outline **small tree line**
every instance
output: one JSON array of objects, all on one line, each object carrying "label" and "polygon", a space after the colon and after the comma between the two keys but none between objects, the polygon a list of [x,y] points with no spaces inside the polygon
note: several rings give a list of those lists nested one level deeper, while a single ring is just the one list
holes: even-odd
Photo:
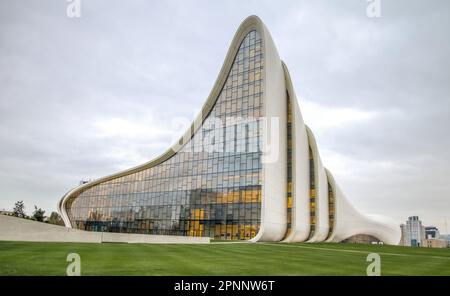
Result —
[{"label": "small tree line", "polygon": [[35,221],[48,223],[58,225],[64,225],[64,223],[60,215],[56,212],[55,211],[51,212],[50,216],[45,216],[45,212],[42,208],[38,208],[35,204],[34,209],[34,210],[31,216],[26,215],[25,210],[25,205],[23,201],[17,201],[14,205],[13,211],[12,212],[12,216],[33,220]]}]

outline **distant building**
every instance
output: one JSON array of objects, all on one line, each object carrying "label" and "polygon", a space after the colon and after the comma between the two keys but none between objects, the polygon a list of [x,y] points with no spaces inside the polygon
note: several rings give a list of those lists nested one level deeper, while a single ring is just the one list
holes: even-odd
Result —
[{"label": "distant building", "polygon": [[426,239],[422,241],[422,247],[435,248],[444,248],[448,247],[448,243],[447,240],[443,239],[438,239],[432,238],[430,239]]},{"label": "distant building", "polygon": [[7,211],[9,210],[2,209],[1,211],[0,209],[0,215],[14,216],[13,215],[15,214],[11,211]]},{"label": "distant building", "polygon": [[406,236],[406,229],[405,231],[406,226],[405,224],[401,224],[400,226],[401,232],[401,237],[399,245],[403,246],[407,246],[406,241],[405,234]]},{"label": "distant building", "polygon": [[447,246],[450,247],[450,235],[446,234],[448,235],[443,236],[443,240],[444,238],[447,242]]},{"label": "distant building", "polygon": [[423,227],[422,223],[418,216],[412,216],[407,219],[406,224],[401,225],[402,236],[401,240],[401,244],[405,246],[413,246],[417,247],[421,246],[422,241],[426,239],[425,232],[425,227]]},{"label": "distant building", "polygon": [[429,227],[425,227],[425,235],[426,239],[438,239],[440,238],[440,234],[438,228],[434,226],[427,226]]},{"label": "distant building", "polygon": [[448,246],[448,242],[446,238],[446,236],[441,236],[437,227],[433,226],[427,226],[429,227],[425,227],[425,233],[426,239],[422,241],[422,247],[437,248],[445,248]]}]

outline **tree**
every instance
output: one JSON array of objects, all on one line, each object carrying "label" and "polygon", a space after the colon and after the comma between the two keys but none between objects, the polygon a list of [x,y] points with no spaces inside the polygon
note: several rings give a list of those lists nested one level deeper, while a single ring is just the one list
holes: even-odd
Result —
[{"label": "tree", "polygon": [[48,219],[48,223],[58,225],[64,226],[64,223],[61,217],[58,213],[53,211]]},{"label": "tree", "polygon": [[33,207],[35,207],[35,211],[33,212],[32,219],[37,220],[35,221],[43,222],[43,221],[45,217],[45,211],[43,209],[39,208],[38,209],[36,205]]},{"label": "tree", "polygon": [[21,218],[25,218],[26,217],[25,212],[25,206],[23,201],[17,201],[14,206],[13,211],[13,216]]}]

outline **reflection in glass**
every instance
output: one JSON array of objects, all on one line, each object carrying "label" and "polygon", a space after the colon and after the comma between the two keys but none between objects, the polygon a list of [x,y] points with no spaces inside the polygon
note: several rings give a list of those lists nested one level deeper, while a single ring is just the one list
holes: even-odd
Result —
[{"label": "reflection in glass", "polygon": [[[253,238],[259,230],[261,210],[261,192],[262,176],[261,153],[259,147],[261,140],[261,126],[258,120],[228,125],[220,130],[220,135],[210,136],[217,131],[208,124],[208,120],[217,118],[226,123],[229,118],[252,118],[259,119],[263,114],[262,94],[263,86],[262,40],[258,31],[251,31],[245,37],[236,56],[228,77],[214,106],[203,123],[208,127],[199,129],[185,146],[177,153],[163,163],[147,169],[95,185],[70,198],[66,204],[68,215],[73,227],[84,230],[113,232],[192,236],[207,236],[218,239],[236,240]],[[217,149],[205,149],[205,141]]]}]

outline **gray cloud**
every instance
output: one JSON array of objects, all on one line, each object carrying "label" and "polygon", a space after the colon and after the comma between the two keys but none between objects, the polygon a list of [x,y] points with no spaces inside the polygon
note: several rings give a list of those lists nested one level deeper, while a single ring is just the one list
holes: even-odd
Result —
[{"label": "gray cloud", "polygon": [[[234,33],[241,21],[250,14],[258,14],[269,28],[282,57],[289,67],[304,115],[307,119],[308,104],[315,104],[318,108],[309,124],[316,135],[324,164],[331,169],[347,196],[361,211],[390,215],[400,223],[409,215],[418,214],[426,224],[435,224],[443,228],[450,211],[448,176],[450,172],[448,134],[450,103],[450,43],[448,36],[450,5],[447,1],[434,1],[432,5],[421,1],[382,1],[382,17],[377,19],[366,17],[367,1],[286,1],[281,3],[270,1],[160,1],[82,1],[82,18],[70,20],[65,13],[67,1],[17,1],[0,2],[0,208],[10,208],[15,200],[24,199],[29,209],[35,204],[53,211],[60,196],[84,178],[94,178],[141,163],[158,155],[170,144],[178,129],[168,126],[170,117],[190,117],[202,106],[216,78]],[[345,109],[375,115],[337,125],[319,109],[338,112]]]}]

